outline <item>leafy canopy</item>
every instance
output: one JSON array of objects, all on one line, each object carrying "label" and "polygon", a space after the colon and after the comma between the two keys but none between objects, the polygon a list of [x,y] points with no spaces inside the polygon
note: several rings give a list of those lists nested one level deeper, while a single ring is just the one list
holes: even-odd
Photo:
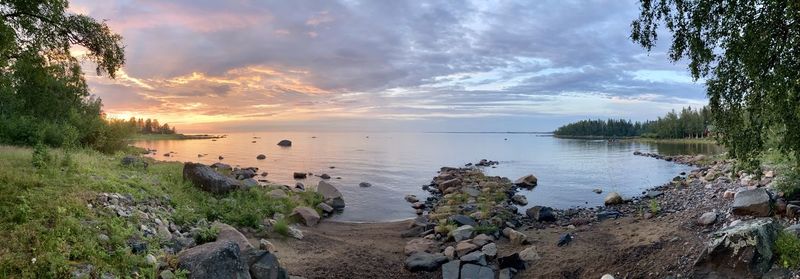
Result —
[{"label": "leafy canopy", "polygon": [[641,0],[641,14],[632,24],[631,39],[650,51],[655,46],[658,32],[665,29],[672,35],[669,56],[672,62],[687,58],[691,75],[695,80],[705,78],[710,102],[709,106],[722,142],[728,149],[730,154],[749,168],[758,167],[758,155],[765,149],[767,131],[777,131],[779,146],[784,153],[797,158],[800,154],[800,108],[800,40],[800,1],[789,0]]}]

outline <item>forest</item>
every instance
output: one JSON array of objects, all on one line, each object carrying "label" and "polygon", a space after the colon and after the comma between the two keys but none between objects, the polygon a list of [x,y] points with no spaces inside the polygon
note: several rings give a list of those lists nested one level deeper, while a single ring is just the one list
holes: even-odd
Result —
[{"label": "forest", "polygon": [[662,139],[701,138],[709,136],[713,130],[713,125],[711,125],[711,118],[709,110],[705,107],[698,109],[694,109],[690,107],[686,107],[679,112],[671,111],[664,116],[657,119],[643,122],[634,122],[625,119],[591,120],[583,120],[567,124],[558,128],[554,131],[554,135],[561,137],[581,137],[614,138],[644,137]]}]

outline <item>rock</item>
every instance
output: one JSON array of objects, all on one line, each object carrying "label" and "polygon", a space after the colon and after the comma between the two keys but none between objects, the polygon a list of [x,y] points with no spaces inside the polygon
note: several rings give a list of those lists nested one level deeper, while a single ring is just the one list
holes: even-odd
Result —
[{"label": "rock", "polygon": [[217,194],[226,194],[232,191],[243,188],[243,186],[241,182],[226,176],[220,174],[209,167],[202,164],[188,162],[184,164],[183,173],[183,179],[191,181],[193,185],[205,191]]},{"label": "rock", "polygon": [[257,174],[257,168],[254,168],[250,167],[252,168],[235,169],[231,172],[231,176],[232,175],[237,179],[241,180],[255,177]]},{"label": "rock", "polygon": [[523,250],[518,253],[519,257],[523,260],[530,263],[538,260],[542,258],[540,256],[533,245]]},{"label": "rock", "polygon": [[284,279],[289,277],[286,270],[282,268],[276,256],[270,252],[264,251],[256,251],[247,256],[249,265],[249,273],[253,279],[277,279],[279,278]]},{"label": "rock", "polygon": [[305,190],[305,186],[302,182],[298,182],[295,184],[295,188],[302,190]]},{"label": "rock", "polygon": [[624,201],[622,197],[616,192],[611,192],[606,196],[604,200],[604,204],[609,205],[622,204]]},{"label": "rock", "polygon": [[280,199],[287,198],[288,196],[285,191],[284,191],[280,189],[273,189],[268,193],[271,198],[276,199]]},{"label": "rock", "polygon": [[275,246],[269,241],[265,239],[260,239],[259,242],[259,249],[267,251],[271,253],[274,253],[276,250]]},{"label": "rock", "polygon": [[183,251],[178,254],[178,267],[191,273],[189,278],[233,278],[246,279],[251,277],[241,257],[239,247],[234,241],[217,241],[197,246]]},{"label": "rock", "polygon": [[602,189],[596,188],[597,189],[593,189],[593,192],[597,194],[601,194],[603,191]]},{"label": "rock", "polygon": [[493,241],[494,240],[492,237],[485,234],[480,234],[476,236],[470,241],[474,244],[480,247],[481,247]]},{"label": "rock", "polygon": [[663,192],[661,191],[654,190],[650,190],[646,192],[646,196],[651,199],[653,199],[662,195],[663,195]]},{"label": "rock", "polygon": [[323,211],[322,212],[326,213],[330,213],[334,212],[334,208],[329,205],[325,203],[321,203],[316,206],[316,207]]},{"label": "rock", "polygon": [[538,182],[538,178],[531,174],[521,177],[515,181],[515,185],[522,187],[528,187],[528,188],[537,186]]},{"label": "rock", "polygon": [[448,261],[447,257],[441,254],[433,254],[425,252],[420,252],[410,255],[405,261],[405,267],[409,270],[413,272],[420,271],[434,271],[440,267],[444,263]]},{"label": "rock", "polygon": [[161,279],[175,279],[176,277],[174,273],[170,270],[163,270],[159,275]]},{"label": "rock", "polygon": [[260,174],[263,178],[264,177],[268,176],[268,172],[263,172]]},{"label": "rock", "polygon": [[419,202],[419,199],[414,195],[406,195],[405,198],[406,201],[410,203],[414,203]]},{"label": "rock", "polygon": [[733,199],[735,197],[736,193],[735,191],[730,190],[726,190],[723,194],[723,198],[726,199]]},{"label": "rock", "polygon": [[567,233],[560,235],[559,240],[557,244],[557,246],[561,247],[562,246],[567,245],[571,242],[573,238],[571,234]]},{"label": "rock", "polygon": [[800,206],[792,204],[788,204],[786,207],[786,215],[788,218],[792,218],[792,219],[797,217],[800,216]]},{"label": "rock", "polygon": [[481,249],[481,251],[487,256],[491,258],[491,257],[495,257],[497,254],[497,247],[495,243],[491,243],[484,245]]},{"label": "rock", "polygon": [[445,279],[459,279],[460,268],[461,262],[458,260],[454,260],[442,265],[442,278]]},{"label": "rock", "polygon": [[553,212],[552,208],[543,206],[535,206],[526,210],[526,215],[531,218],[537,221],[544,222],[552,222],[556,221],[556,217]]},{"label": "rock", "polygon": [[732,207],[731,208],[731,213],[737,215],[749,215],[759,217],[763,217],[770,216],[771,211],[770,206],[770,197],[766,190],[762,188],[751,190],[745,190],[740,192],[735,195]]},{"label": "rock", "polygon": [[473,263],[478,264],[483,266],[487,265],[486,256],[482,251],[477,250],[460,257],[460,261],[466,263]]},{"label": "rock", "polygon": [[223,223],[215,222],[212,226],[216,228],[218,232],[217,241],[231,241],[235,243],[239,246],[239,250],[241,253],[254,248],[243,234],[233,227],[229,225]]},{"label": "rock", "polygon": [[294,172],[293,174],[293,178],[296,179],[306,179],[307,177],[307,173],[301,172]]},{"label": "rock", "polygon": [[443,253],[448,259],[453,260],[455,257],[455,249],[453,246],[449,246],[444,249]]},{"label": "rock", "polygon": [[707,246],[696,262],[691,278],[759,278],[771,268],[776,258],[774,244],[778,234],[779,226],[772,218],[759,218],[740,222],[736,225],[725,228],[713,233]]},{"label": "rock", "polygon": [[218,156],[219,161],[220,160],[223,160],[225,158],[222,156]]},{"label": "rock", "polygon": [[773,178],[774,176],[774,171],[771,170],[766,172],[765,171],[764,176],[766,178]]},{"label": "rock", "polygon": [[147,243],[139,239],[131,239],[127,242],[133,254],[141,254],[147,251]]},{"label": "rock", "polygon": [[525,196],[517,194],[516,194],[512,196],[511,200],[516,204],[524,206],[528,204],[527,198]]},{"label": "rock", "polygon": [[714,212],[706,212],[699,217],[697,221],[698,224],[706,226],[713,224],[716,220],[718,215]]},{"label": "rock", "polygon": [[365,182],[361,182],[360,184],[359,182],[359,187],[365,188],[367,187],[371,187],[372,185],[371,183]]},{"label": "rock", "polygon": [[498,264],[500,269],[508,268],[512,268],[516,270],[522,270],[526,269],[527,265],[525,261],[521,259],[519,253],[516,253],[503,257],[498,258]]},{"label": "rock", "polygon": [[456,244],[455,250],[456,256],[459,257],[467,254],[478,249],[478,247],[477,246],[473,244],[468,242],[463,241]]},{"label": "rock", "polygon": [[108,242],[110,239],[107,235],[103,234],[98,234],[97,239],[99,242],[104,243]]},{"label": "rock", "polygon": [[325,181],[320,181],[317,187],[317,192],[321,194],[326,202],[327,202],[335,209],[341,209],[345,207],[345,204],[341,192],[334,186],[332,184]]},{"label": "rock", "polygon": [[504,268],[500,270],[498,275],[498,279],[512,279],[515,273],[516,273],[515,269],[511,268]]},{"label": "rock", "polygon": [[457,225],[461,226],[465,225],[474,226],[472,227],[478,226],[477,222],[472,218],[468,216],[464,215],[457,214],[450,217],[449,219],[457,224]]},{"label": "rock", "polygon": [[600,279],[615,279],[612,275],[608,274],[604,274]]},{"label": "rock", "polygon": [[411,240],[407,242],[404,248],[404,251],[407,256],[417,252],[432,252],[434,247],[436,243],[432,240],[423,238],[417,238]]},{"label": "rock", "polygon": [[254,187],[259,186],[259,185],[258,181],[252,178],[248,178],[241,181],[244,189]]},{"label": "rock", "polygon": [[796,236],[800,237],[800,224],[794,224],[784,229],[785,232],[790,233]]},{"label": "rock", "polygon": [[281,140],[277,145],[279,146],[286,147],[290,147],[292,146],[292,142],[289,140],[283,139],[285,140]]},{"label": "rock", "polygon": [[210,167],[215,169],[218,171],[228,171],[232,170],[232,167],[230,165],[222,163],[215,163],[211,165],[210,166]]},{"label": "rock", "polygon": [[157,259],[154,255],[150,254],[148,254],[145,259],[146,259],[146,263],[151,266],[156,265],[158,263]]},{"label": "rock", "polygon": [[471,238],[474,231],[474,227],[470,225],[463,225],[450,232],[456,242],[469,239]]},{"label": "rock", "polygon": [[309,226],[314,226],[319,223],[320,217],[317,212],[313,209],[308,207],[303,206],[299,206],[294,208],[289,216],[290,217],[301,221],[304,225]]},{"label": "rock", "polygon": [[256,158],[256,159],[261,160],[262,160],[266,159],[266,155],[262,154],[259,154]]},{"label": "rock", "polygon": [[494,273],[492,269],[488,267],[472,264],[465,264],[461,269],[461,278],[478,279],[494,279]]},{"label": "rock", "polygon": [[289,226],[289,235],[294,238],[297,239],[303,239],[304,236],[301,230],[293,226]]},{"label": "rock", "polygon": [[512,245],[520,245],[525,243],[527,239],[526,235],[513,229],[509,228],[505,228],[503,231],[504,235],[509,238]]},{"label": "rock", "polygon": [[439,190],[443,192],[449,188],[458,186],[460,184],[460,180],[457,178],[452,178],[454,179],[447,180],[443,182],[440,182],[438,185]]}]

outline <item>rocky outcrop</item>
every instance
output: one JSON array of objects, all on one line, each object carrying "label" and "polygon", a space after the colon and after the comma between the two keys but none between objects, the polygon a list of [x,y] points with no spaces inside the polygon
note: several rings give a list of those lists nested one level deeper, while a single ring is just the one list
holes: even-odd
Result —
[{"label": "rocky outcrop", "polygon": [[750,190],[745,190],[737,193],[734,197],[733,206],[732,204],[731,212],[736,215],[749,215],[759,217],[763,217],[770,216],[771,212],[771,200],[770,196],[765,189],[761,188]]},{"label": "rocky outcrop", "polygon": [[515,185],[522,187],[531,188],[537,186],[538,182],[538,178],[535,176],[531,174],[521,177],[515,181]]},{"label": "rocky outcrop", "polygon": [[242,183],[239,181],[223,175],[215,171],[211,168],[205,165],[197,163],[188,162],[184,164],[183,173],[183,179],[186,180],[191,181],[193,185],[205,191],[217,194],[225,194],[243,187]]},{"label": "rocky outcrop", "polygon": [[744,221],[730,227],[724,228],[712,234],[710,242],[696,262],[693,277],[700,278],[759,278],[771,268],[776,258],[774,250],[774,243],[777,238],[779,226],[772,218],[760,218],[755,220]]}]

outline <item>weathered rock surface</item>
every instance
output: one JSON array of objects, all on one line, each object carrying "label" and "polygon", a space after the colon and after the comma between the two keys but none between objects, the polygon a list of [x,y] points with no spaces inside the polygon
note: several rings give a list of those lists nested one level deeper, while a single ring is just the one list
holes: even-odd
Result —
[{"label": "weathered rock surface", "polygon": [[771,200],[769,195],[765,189],[761,188],[750,190],[746,190],[739,192],[735,195],[731,211],[734,215],[749,215],[759,217],[763,217],[770,216],[771,212]]},{"label": "weathered rock surface", "polygon": [[335,209],[341,209],[345,207],[345,203],[342,195],[340,191],[334,186],[330,183],[325,181],[320,181],[317,187],[317,192],[321,194],[326,202],[330,205]]},{"label": "weathered rock surface", "polygon": [[243,252],[254,248],[243,234],[233,227],[229,225],[222,223],[216,222],[212,225],[218,230],[217,241],[231,241],[237,244],[239,248],[239,251]]},{"label": "weathered rock surface", "polygon": [[307,226],[314,226],[319,223],[320,217],[318,213],[313,209],[308,207],[302,206],[298,206],[293,209],[289,217],[298,220],[302,223]]},{"label": "weathered rock surface", "polygon": [[457,279],[459,278],[460,270],[460,266],[461,262],[458,260],[454,260],[442,265],[442,278],[445,279]]},{"label": "weathered rock surface", "polygon": [[285,139],[280,141],[276,144],[279,146],[285,147],[289,147],[292,146],[292,142],[289,140],[288,140]]},{"label": "weathered rock surface", "polygon": [[538,178],[535,176],[531,174],[521,177],[515,181],[515,184],[522,187],[528,187],[528,188],[537,186],[538,182]]},{"label": "weathered rock surface", "polygon": [[779,226],[772,218],[760,218],[741,222],[733,226],[722,229],[712,234],[710,242],[696,262],[693,277],[702,278],[712,277],[717,278],[759,278],[770,269],[775,261],[774,243],[777,237]]},{"label": "weathered rock surface", "polygon": [[178,268],[184,269],[190,272],[189,278],[205,279],[206,278],[226,278],[247,279],[251,278],[250,274],[241,257],[239,247],[234,241],[217,241],[197,246],[183,251],[178,256]]},{"label": "weathered rock surface", "polygon": [[604,202],[606,205],[610,205],[621,204],[625,201],[623,199],[618,192],[611,192],[605,197]]},{"label": "weathered rock surface", "polygon": [[448,261],[447,257],[441,254],[433,254],[425,252],[417,252],[408,257],[405,262],[405,266],[408,270],[412,271],[434,271],[440,267],[444,263]]},{"label": "weathered rock surface", "polygon": [[419,238],[413,239],[407,242],[404,248],[405,255],[410,255],[417,252],[432,252],[434,245],[435,247],[435,243],[432,239]]},{"label": "weathered rock surface", "polygon": [[488,267],[474,264],[464,264],[461,270],[461,278],[482,279],[494,279],[494,273],[492,269]]},{"label": "weathered rock surface", "polygon": [[451,232],[452,235],[455,241],[457,242],[471,238],[474,231],[474,227],[469,225],[464,225],[457,228]]},{"label": "weathered rock surface", "polygon": [[526,210],[526,215],[531,218],[537,221],[544,222],[551,222],[556,221],[556,217],[553,212],[552,208],[544,206],[535,206]]},{"label": "weathered rock surface", "polygon": [[698,224],[706,226],[709,225],[713,224],[716,220],[718,215],[714,212],[707,212],[703,214],[697,219]]},{"label": "weathered rock surface", "polygon": [[215,171],[211,168],[202,164],[188,162],[184,164],[183,173],[183,179],[191,181],[195,186],[205,191],[217,194],[225,194],[243,187],[241,182],[221,174]]}]

